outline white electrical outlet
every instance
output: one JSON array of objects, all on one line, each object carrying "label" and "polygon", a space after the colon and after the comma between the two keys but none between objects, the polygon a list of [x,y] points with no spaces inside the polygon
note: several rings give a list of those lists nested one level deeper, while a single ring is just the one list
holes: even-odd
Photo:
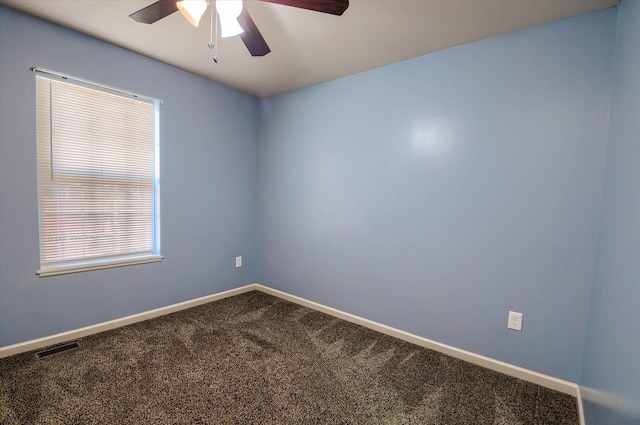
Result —
[{"label": "white electrical outlet", "polygon": [[517,312],[509,311],[508,320],[508,328],[513,330],[522,331],[522,326],[523,314]]},{"label": "white electrical outlet", "polygon": [[242,267],[242,256],[239,256],[235,257],[235,267],[238,268]]}]

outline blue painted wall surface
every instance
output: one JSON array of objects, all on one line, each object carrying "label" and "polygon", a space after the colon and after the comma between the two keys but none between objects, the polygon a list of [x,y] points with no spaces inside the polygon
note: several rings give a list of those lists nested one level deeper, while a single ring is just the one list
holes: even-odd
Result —
[{"label": "blue painted wall surface", "polygon": [[618,23],[611,108],[611,114],[597,260],[593,286],[581,380],[587,423],[594,425],[604,424],[635,425],[640,424],[640,1],[622,2],[618,9]]},{"label": "blue painted wall surface", "polygon": [[[577,383],[579,375],[594,260],[607,126],[612,57],[615,33],[615,9],[600,12],[488,39],[308,88],[262,101],[259,162],[259,247],[264,284],[444,343]],[[506,330],[508,309],[524,313],[523,333]]]},{"label": "blue painted wall surface", "polygon": [[[258,103],[255,99],[172,67],[0,6],[0,347],[117,318],[255,282],[255,231]],[[161,209],[163,262],[38,279],[35,274],[39,266],[36,170],[34,73],[29,70],[34,64],[162,99],[166,102],[161,108]],[[244,255],[244,267],[236,270],[233,259],[237,255]]]},{"label": "blue painted wall surface", "polygon": [[[582,384],[588,423],[637,424],[640,416],[639,332],[640,292],[638,194],[640,143],[640,2],[623,2],[621,7],[481,41],[258,102],[235,91],[102,42],[0,7],[0,347],[140,312],[257,281],[447,344]],[[35,148],[34,64],[165,99],[161,114],[162,236],[165,262],[39,279]],[[596,269],[589,306],[607,133],[609,140]],[[508,309],[525,313],[523,333],[505,330]],[[244,255],[244,268],[232,267],[235,255]],[[611,126],[608,120],[614,62]]]}]

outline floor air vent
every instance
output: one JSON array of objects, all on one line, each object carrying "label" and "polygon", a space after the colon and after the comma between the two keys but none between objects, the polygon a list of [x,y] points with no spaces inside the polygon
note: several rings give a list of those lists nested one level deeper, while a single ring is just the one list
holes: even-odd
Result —
[{"label": "floor air vent", "polygon": [[69,343],[38,352],[35,353],[36,357],[40,359],[47,357],[74,349],[79,348],[79,344],[76,341]]}]

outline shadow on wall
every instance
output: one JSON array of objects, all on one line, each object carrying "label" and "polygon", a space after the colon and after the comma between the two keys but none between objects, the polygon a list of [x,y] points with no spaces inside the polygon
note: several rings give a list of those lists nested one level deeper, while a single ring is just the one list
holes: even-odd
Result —
[{"label": "shadow on wall", "polygon": [[609,423],[621,425],[626,424],[640,424],[640,406],[632,400],[610,393],[587,387],[580,388],[582,398],[584,403],[584,410],[587,423],[596,423],[591,413],[590,405],[599,406],[606,406],[608,411],[612,412],[616,412],[614,418],[608,417]]}]

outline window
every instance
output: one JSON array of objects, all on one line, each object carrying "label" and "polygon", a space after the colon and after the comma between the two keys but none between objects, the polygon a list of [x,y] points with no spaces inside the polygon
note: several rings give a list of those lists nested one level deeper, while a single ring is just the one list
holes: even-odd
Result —
[{"label": "window", "polygon": [[36,68],[36,100],[39,226],[40,244],[40,276],[52,275],[161,260],[159,232],[159,142],[158,131],[159,101],[138,96]]}]

